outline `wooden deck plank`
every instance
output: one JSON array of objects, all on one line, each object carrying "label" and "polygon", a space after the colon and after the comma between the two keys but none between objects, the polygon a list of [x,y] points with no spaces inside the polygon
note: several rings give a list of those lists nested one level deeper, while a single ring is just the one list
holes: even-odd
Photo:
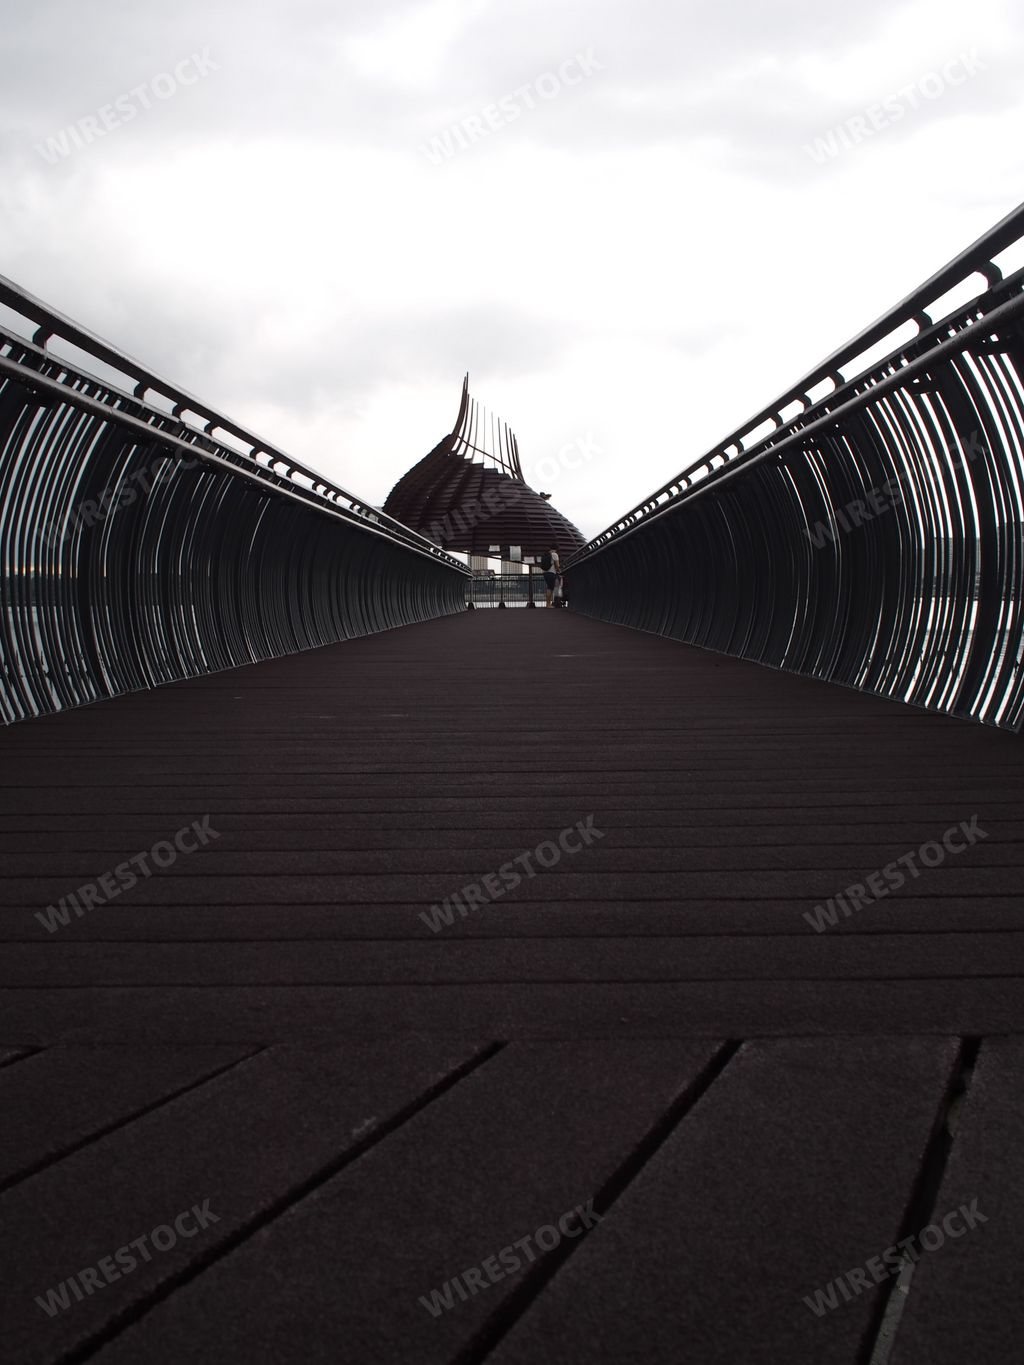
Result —
[{"label": "wooden deck plank", "polygon": [[914,1365],[923,1360],[932,1365],[1003,1365],[1020,1357],[1024,1331],[1024,1299],[1020,1292],[1021,1267],[1024,1262],[1024,1176],[1020,1137],[1024,1120],[1024,1039],[986,1039],[980,1052],[974,1077],[958,1118],[948,1168],[936,1197],[930,1223],[943,1231],[943,1219],[962,1209],[969,1210],[950,1221],[942,1244],[918,1256],[897,1335],[891,1365]]},{"label": "wooden deck plank", "polygon": [[4,973],[8,987],[43,989],[118,986],[180,987],[231,986],[477,984],[628,982],[895,980],[949,978],[950,963],[960,961],[962,979],[1024,977],[1024,931],[936,935],[846,934],[833,941],[827,936],[796,931],[787,935],[648,937],[458,939],[438,937],[383,941],[162,944],[157,953],[150,944],[125,943],[8,944],[4,950]]},{"label": "wooden deck plank", "polygon": [[[6,1233],[0,1245],[0,1273],[8,1293],[4,1321],[4,1358],[20,1362],[48,1362],[85,1347],[205,1259],[294,1201],[308,1183],[320,1181],[357,1153],[479,1049],[410,1044],[400,1049],[350,1044],[343,1048],[301,1052],[286,1047],[267,1049],[218,1078],[77,1151],[0,1195],[0,1216]],[[141,1247],[112,1264],[113,1276],[79,1296],[63,1282],[176,1219],[205,1200],[215,1221],[197,1231],[191,1219],[169,1247]],[[65,1303],[47,1297],[55,1289]]]},{"label": "wooden deck plank", "polygon": [[777,981],[734,981],[594,983],[557,982],[340,986],[81,987],[72,989],[6,990],[2,1010],[6,1036],[25,1046],[53,1041],[108,1043],[121,1041],[128,1029],[137,1042],[208,1042],[247,1044],[269,1038],[326,1044],[339,1038],[436,1036],[454,1039],[490,1037],[509,1039],[752,1037],[906,1034],[981,1035],[1019,1032],[1024,975],[969,979],[959,975],[926,979]]},{"label": "wooden deck plank", "polygon": [[0,1110],[4,1115],[0,1133],[0,1190],[14,1184],[29,1173],[64,1157],[69,1152],[212,1078],[249,1054],[245,1048],[198,1045],[180,1047],[52,1047],[35,1054],[17,1066],[0,1070]]},{"label": "wooden deck plank", "polygon": [[466,1350],[527,1278],[543,1270],[549,1233],[520,1250],[520,1265],[463,1299],[448,1288],[453,1307],[432,1313],[421,1301],[447,1283],[543,1227],[554,1228],[572,1209],[595,1200],[719,1051],[714,1044],[591,1044],[579,1042],[543,1047],[513,1044],[324,1186],[291,1213],[167,1301],[97,1358],[98,1365],[179,1362],[199,1337],[212,1358],[256,1362],[339,1359],[383,1365],[440,1365]]},{"label": "wooden deck plank", "polygon": [[617,1365],[640,1358],[648,1365],[677,1365],[681,1359],[704,1365],[775,1365],[784,1360],[829,1365],[856,1365],[871,1323],[875,1294],[863,1293],[833,1311],[815,1312],[815,1292],[896,1242],[957,1052],[951,1041],[856,1040],[746,1044],[684,1122],[680,1124],[489,1358],[493,1365],[532,1365],[541,1358],[582,1365]]}]

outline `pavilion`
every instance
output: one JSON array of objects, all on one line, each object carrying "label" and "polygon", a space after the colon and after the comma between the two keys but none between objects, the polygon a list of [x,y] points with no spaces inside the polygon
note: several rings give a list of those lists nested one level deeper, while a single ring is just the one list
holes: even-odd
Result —
[{"label": "pavilion", "polygon": [[548,494],[536,491],[525,483],[515,435],[506,424],[494,418],[469,395],[468,373],[464,380],[459,410],[454,429],[395,484],[383,505],[384,512],[449,551],[466,552],[472,561],[498,556],[506,566],[536,560],[545,550],[556,549],[563,560],[583,546],[585,540],[579,529],[551,505]]}]

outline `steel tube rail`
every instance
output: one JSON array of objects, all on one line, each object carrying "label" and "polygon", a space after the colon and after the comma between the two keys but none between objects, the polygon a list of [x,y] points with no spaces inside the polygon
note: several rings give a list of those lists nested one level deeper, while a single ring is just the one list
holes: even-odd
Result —
[{"label": "steel tube rail", "polygon": [[[32,342],[0,327],[0,719],[3,723],[464,609],[466,567],[427,540],[238,426],[3,281],[0,301],[36,327]],[[56,337],[86,353],[89,361],[127,378],[131,392],[93,375],[48,349]]]},{"label": "steel tube rail", "polygon": [[[1024,270],[1003,279],[993,257],[1024,239],[1023,206],[764,410],[583,548],[572,560],[573,609],[753,660],[1018,731],[1024,723],[1024,303]],[[979,273],[988,288],[935,322],[943,297]],[[912,322],[917,332],[866,369],[860,359]]]}]

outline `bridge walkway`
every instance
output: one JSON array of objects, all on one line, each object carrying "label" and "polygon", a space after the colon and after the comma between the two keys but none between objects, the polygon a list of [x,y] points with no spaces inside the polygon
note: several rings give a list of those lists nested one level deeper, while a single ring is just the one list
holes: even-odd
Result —
[{"label": "bridge walkway", "polygon": [[[1024,1249],[1024,924],[1019,897],[1024,850],[1019,738],[559,611],[477,611],[129,696],[9,728],[0,738],[0,1208],[8,1304],[0,1360],[43,1362],[547,1362],[1000,1362],[1017,1358],[1024,1322],[1019,1278]],[[902,1240],[909,1255],[898,1287],[879,1257]],[[924,1250],[917,1233],[932,1226],[944,1245]]]}]

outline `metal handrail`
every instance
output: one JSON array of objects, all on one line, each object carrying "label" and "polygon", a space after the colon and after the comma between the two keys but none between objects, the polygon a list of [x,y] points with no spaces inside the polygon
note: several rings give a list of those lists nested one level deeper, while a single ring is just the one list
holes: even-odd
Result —
[{"label": "metal handrail", "polygon": [[[728,473],[759,455],[780,448],[786,439],[801,435],[813,420],[834,416],[837,403],[858,392],[860,385],[883,382],[896,363],[917,348],[927,350],[945,327],[968,327],[985,315],[970,316],[972,308],[986,298],[993,312],[1006,295],[1020,294],[1021,270],[1006,280],[992,258],[1024,237],[1024,208],[1022,204],[888,311],[847,342],[751,418],[593,538],[568,561],[578,563],[608,543],[674,506],[697,486],[703,492]],[[918,337],[894,350],[883,360],[844,378],[839,372],[909,322],[918,324]],[[989,286],[970,303],[935,321],[928,311],[947,294],[976,274],[981,274]],[[833,391],[814,401],[809,391],[828,381]],[[782,412],[797,403],[802,410],[785,421]],[[768,422],[773,423],[773,431],[750,438]],[[1019,299],[1012,298],[1011,307],[1019,306]]]},{"label": "metal handrail", "polygon": [[[3,723],[464,609],[466,566],[435,544],[228,421],[28,296],[20,297],[7,281],[2,301],[39,325],[32,341],[0,328],[0,719]],[[55,337],[87,351],[86,359],[126,377],[135,390],[122,389],[47,348]],[[183,419],[198,415],[205,422],[201,431]]]},{"label": "metal handrail", "polygon": [[[743,658],[1006,728],[1024,727],[1024,269],[1003,278],[992,257],[1024,238],[1023,206],[735,433],[570,558],[574,610]],[[928,310],[979,271],[990,287],[934,322]],[[877,347],[912,320],[918,331],[880,361],[863,365],[865,347]],[[812,400],[811,390],[827,381],[830,391]],[[783,416],[790,402],[801,411]]]},{"label": "metal handrail", "polygon": [[[353,514],[414,549],[464,572],[465,566],[424,537],[285,452],[209,407],[186,391],[160,377],[127,354],[39,300],[4,276],[0,276],[0,302],[36,327],[30,338],[18,336],[0,325],[0,347],[20,347],[23,358],[17,365],[0,356],[0,369],[42,389],[46,387],[45,379],[26,374],[25,357],[32,354],[67,372],[58,382],[65,400],[87,408],[88,400],[70,386],[75,383],[99,386],[91,400],[114,408],[127,426],[135,419],[162,432],[167,444],[185,446],[193,457],[227,460],[241,475],[271,483],[278,492],[287,493],[289,483],[310,501],[327,504],[322,510]],[[54,339],[63,340],[102,364],[125,375],[136,384],[131,394],[87,372],[47,349]],[[219,431],[249,447],[243,453],[214,440]],[[146,399],[151,392],[173,405],[170,416]],[[201,432],[184,420],[189,413],[204,420]],[[310,488],[296,481],[296,476],[309,480]]]}]

